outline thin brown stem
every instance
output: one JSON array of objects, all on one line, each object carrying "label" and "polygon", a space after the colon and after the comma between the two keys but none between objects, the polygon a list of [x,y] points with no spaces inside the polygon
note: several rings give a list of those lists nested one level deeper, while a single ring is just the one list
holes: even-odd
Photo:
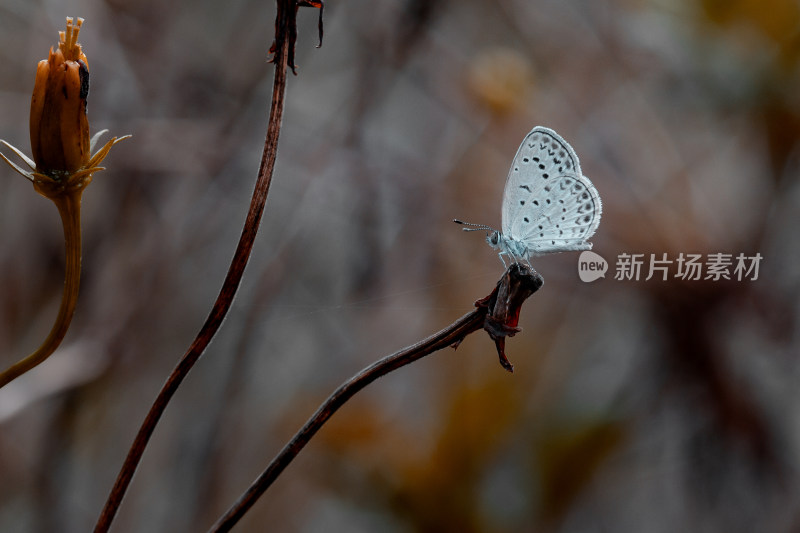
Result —
[{"label": "thin brown stem", "polygon": [[80,218],[81,190],[77,190],[52,198],[58,209],[61,217],[65,241],[65,280],[61,303],[57,317],[47,337],[36,351],[9,367],[0,374],[0,388],[27,372],[47,359],[60,345],[68,330],[76,307],[79,290],[81,270],[81,222]]},{"label": "thin brown stem", "polygon": [[[276,66],[271,107],[265,143],[255,188],[241,236],[222,287],[208,317],[191,345],[173,370],[157,396],[138,432],[95,526],[95,532],[105,532],[109,529],[157,423],[177,389],[204,351],[218,330],[231,305],[240,283],[252,249],[268,194],[277,154],[277,148],[283,113],[287,70],[288,41],[283,39],[275,51],[274,62]],[[283,3],[291,4],[294,13],[293,2],[286,0],[278,0],[279,18]]]},{"label": "thin brown stem", "polygon": [[357,393],[376,379],[443,348],[450,346],[457,347],[466,336],[484,328],[497,344],[498,351],[501,355],[501,363],[505,358],[501,345],[506,336],[511,336],[518,332],[517,323],[522,303],[542,286],[543,280],[539,274],[514,263],[506,272],[490,295],[476,302],[477,309],[463,316],[448,327],[413,345],[386,357],[367,367],[343,384],[331,394],[271,462],[266,469],[215,524],[211,527],[210,532],[227,532],[240,520],[336,411]]},{"label": "thin brown stem", "polygon": [[224,532],[229,531],[276,479],[334,413],[359,391],[374,381],[390,372],[415,361],[433,352],[460,342],[466,335],[483,328],[486,311],[478,309],[467,314],[446,328],[418,343],[386,357],[367,367],[344,383],[326,400],[276,456],[265,470],[239,499],[211,528],[210,532]]}]

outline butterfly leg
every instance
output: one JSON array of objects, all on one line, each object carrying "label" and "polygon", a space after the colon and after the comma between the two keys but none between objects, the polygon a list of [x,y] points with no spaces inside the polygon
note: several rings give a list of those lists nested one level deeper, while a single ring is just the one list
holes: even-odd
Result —
[{"label": "butterfly leg", "polygon": [[506,264],[504,260],[503,256],[505,252],[502,252],[502,251],[498,253],[498,257],[499,257],[504,266],[504,268],[507,268]]}]

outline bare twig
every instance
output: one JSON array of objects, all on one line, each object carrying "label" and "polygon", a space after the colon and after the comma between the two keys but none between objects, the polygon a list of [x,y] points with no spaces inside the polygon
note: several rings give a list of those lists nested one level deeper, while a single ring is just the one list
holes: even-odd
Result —
[{"label": "bare twig", "polygon": [[202,354],[218,330],[232,303],[241,280],[253,246],[269,190],[277,154],[277,148],[283,113],[289,48],[295,43],[285,38],[285,32],[295,24],[296,8],[294,0],[277,0],[276,41],[279,45],[274,48],[275,71],[272,101],[266,138],[255,188],[241,236],[222,287],[208,317],[191,345],[173,370],[157,396],[138,432],[95,526],[95,533],[108,531],[156,425],[178,387]]},{"label": "bare twig", "polygon": [[230,530],[246,513],[332,415],[354,395],[376,379],[432,353],[448,346],[457,347],[466,336],[481,329],[485,329],[495,341],[502,366],[510,371],[512,367],[505,357],[504,350],[505,336],[512,336],[519,331],[517,324],[522,303],[544,284],[540,275],[526,266],[514,263],[510,266],[490,295],[477,301],[475,309],[441,331],[411,346],[386,357],[361,371],[338,388],[317,410],[271,462],[267,468],[235,503],[211,528],[210,532],[225,532]]}]

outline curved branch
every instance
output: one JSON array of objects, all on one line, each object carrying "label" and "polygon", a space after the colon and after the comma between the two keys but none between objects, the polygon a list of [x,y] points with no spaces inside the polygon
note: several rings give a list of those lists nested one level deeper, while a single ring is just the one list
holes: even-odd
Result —
[{"label": "curved branch", "polygon": [[[160,390],[138,432],[95,526],[95,532],[105,532],[109,529],[156,425],[177,389],[204,351],[220,327],[231,305],[240,283],[252,249],[268,194],[277,154],[277,148],[283,113],[287,72],[288,42],[284,39],[275,51],[275,72],[272,101],[266,138],[255,188],[242,233],[221,290],[203,326]],[[280,19],[284,4],[287,0],[278,0],[278,16]],[[281,31],[281,27],[276,25],[277,31]]]},{"label": "curved branch", "polygon": [[451,325],[418,343],[386,357],[367,367],[336,389],[283,448],[262,473],[229,509],[211,528],[209,532],[227,532],[241,519],[335,412],[358,392],[377,379],[389,373],[443,348],[450,346],[457,347],[466,336],[481,329],[485,330],[496,343],[502,366],[508,370],[510,366],[503,352],[505,336],[512,336],[519,331],[517,324],[522,303],[544,284],[541,276],[524,265],[512,264],[506,272],[490,295],[475,302],[477,309],[463,316]]},{"label": "curved branch", "polygon": [[0,388],[27,372],[47,359],[60,345],[68,330],[76,307],[78,297],[81,273],[81,227],[80,210],[82,189],[52,198],[58,209],[62,220],[65,242],[65,277],[63,294],[58,314],[49,334],[38,349],[0,373]]}]

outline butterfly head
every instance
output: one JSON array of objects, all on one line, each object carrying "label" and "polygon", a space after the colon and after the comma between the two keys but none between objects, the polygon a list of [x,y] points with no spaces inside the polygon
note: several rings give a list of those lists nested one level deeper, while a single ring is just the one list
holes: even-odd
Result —
[{"label": "butterfly head", "polygon": [[489,232],[487,232],[486,239],[487,243],[493,248],[497,249],[500,247],[501,239],[501,233],[496,230],[492,230]]}]

